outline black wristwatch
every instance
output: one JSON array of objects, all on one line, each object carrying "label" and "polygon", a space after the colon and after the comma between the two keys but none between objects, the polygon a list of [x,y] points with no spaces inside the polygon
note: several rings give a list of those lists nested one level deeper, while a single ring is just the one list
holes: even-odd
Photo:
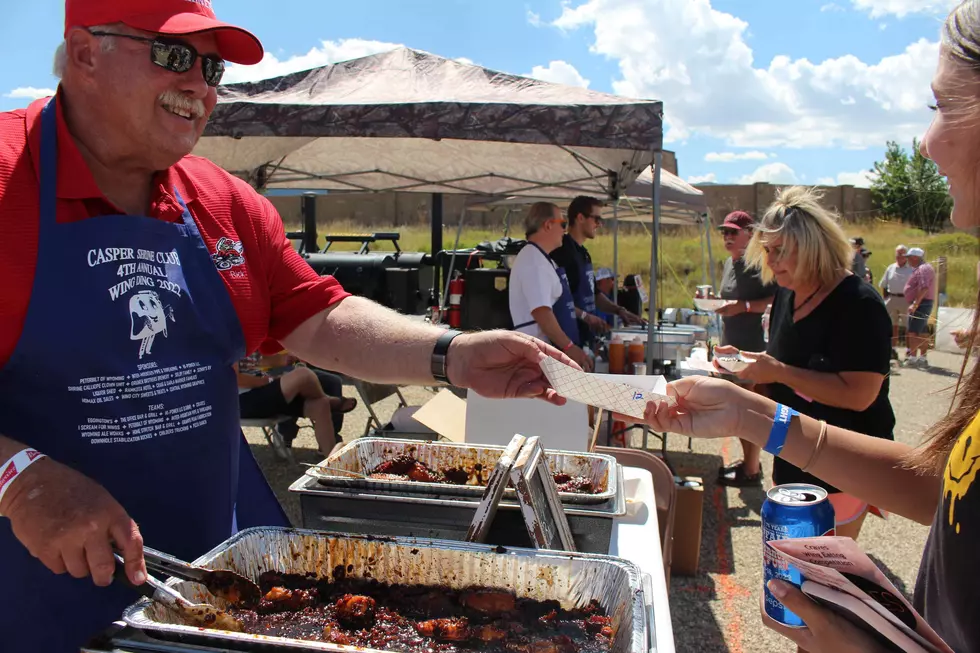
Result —
[{"label": "black wristwatch", "polygon": [[431,358],[431,372],[434,379],[438,382],[452,385],[448,377],[448,362],[447,357],[450,344],[462,332],[454,330],[448,330],[438,338],[435,344]]}]

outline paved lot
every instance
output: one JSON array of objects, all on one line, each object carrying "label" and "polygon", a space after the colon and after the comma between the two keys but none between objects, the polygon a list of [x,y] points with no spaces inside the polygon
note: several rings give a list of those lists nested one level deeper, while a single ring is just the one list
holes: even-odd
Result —
[{"label": "paved lot", "polygon": [[[677,651],[702,653],[755,651],[792,652],[796,647],[762,627],[758,614],[758,603],[762,585],[760,511],[764,496],[763,489],[725,489],[712,482],[718,465],[739,458],[740,450],[736,441],[694,441],[692,453],[687,450],[687,439],[675,436],[669,439],[670,458],[679,473],[704,477],[705,493],[700,571],[696,577],[674,577],[670,586],[671,607]],[[934,352],[930,354],[931,371],[892,368],[891,400],[897,416],[896,438],[909,443],[918,443],[923,430],[945,413],[963,357]],[[858,540],[899,588],[911,594],[928,528],[893,515],[887,520],[869,517]],[[311,429],[303,428],[295,445],[296,466],[275,461],[259,430],[245,429],[258,459],[294,523],[299,524],[298,501],[285,490],[304,471],[298,462],[318,463]],[[342,435],[346,441],[361,435],[367,414],[360,406],[347,417]],[[404,395],[411,404],[420,405],[433,395],[427,388],[407,388]],[[382,417],[389,416],[395,405],[391,398],[377,405]],[[771,458],[763,454],[767,480],[771,475]]]}]

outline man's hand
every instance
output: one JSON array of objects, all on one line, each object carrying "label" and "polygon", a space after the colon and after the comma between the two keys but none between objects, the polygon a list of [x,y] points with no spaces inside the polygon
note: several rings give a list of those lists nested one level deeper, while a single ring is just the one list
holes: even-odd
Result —
[{"label": "man's hand", "polygon": [[593,371],[593,366],[591,358],[577,345],[572,345],[567,351],[568,356],[580,366],[582,370],[589,373]]},{"label": "man's hand", "polygon": [[135,584],[143,584],[147,575],[142,551],[143,543],[138,527],[125,510],[102,486],[80,473],[47,457],[34,463],[13,482],[4,497],[0,510],[10,520],[13,533],[31,554],[56,574],[68,573],[77,578],[91,577],[96,585],[107,586],[112,582],[114,570],[113,543],[123,554],[128,578]]},{"label": "man's hand", "polygon": [[596,315],[587,312],[583,312],[583,320],[593,333],[605,333],[609,331],[610,327],[607,322]]},{"label": "man's hand", "polygon": [[886,650],[869,635],[833,612],[821,607],[793,585],[779,580],[771,580],[768,585],[773,595],[787,608],[799,616],[806,623],[806,628],[791,628],[777,622],[766,614],[764,607],[760,605],[763,623],[768,627],[795,642],[800,648],[810,653],[882,653]]},{"label": "man's hand", "polygon": [[472,389],[484,397],[493,398],[540,398],[557,405],[564,405],[565,399],[559,396],[551,386],[540,367],[540,361],[547,356],[578,369],[579,365],[557,349],[533,337],[513,331],[494,330],[460,335],[452,341],[447,356],[448,376],[453,385]]},{"label": "man's hand", "polygon": [[625,325],[642,325],[644,322],[643,318],[623,308],[622,307],[617,314],[623,321]]}]

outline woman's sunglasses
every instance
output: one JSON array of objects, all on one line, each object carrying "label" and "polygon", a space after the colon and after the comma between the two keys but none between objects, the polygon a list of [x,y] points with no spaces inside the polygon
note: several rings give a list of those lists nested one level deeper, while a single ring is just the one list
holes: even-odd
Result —
[{"label": "woman's sunglasses", "polygon": [[225,63],[221,58],[211,55],[200,55],[194,47],[182,41],[160,37],[151,38],[119,33],[99,31],[90,31],[92,35],[102,37],[119,37],[150,44],[150,60],[154,64],[176,73],[184,73],[190,71],[199,55],[202,61],[202,75],[208,86],[215,87],[219,85],[225,70]]}]

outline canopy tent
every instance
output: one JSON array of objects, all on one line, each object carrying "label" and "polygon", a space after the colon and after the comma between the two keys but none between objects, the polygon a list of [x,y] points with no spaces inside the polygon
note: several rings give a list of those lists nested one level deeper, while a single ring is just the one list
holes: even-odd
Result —
[{"label": "canopy tent", "polygon": [[359,191],[404,191],[476,194],[486,196],[532,195],[550,187],[570,193],[614,197],[636,178],[662,147],[662,102],[631,99],[507,74],[402,47],[388,52],[271,79],[219,87],[219,102],[195,152],[260,187],[283,187]]},{"label": "canopy tent", "polygon": [[[655,165],[651,192],[654,220],[651,277],[655,276],[659,217],[663,126],[661,101],[638,100],[516,76],[406,48],[400,49],[270,79],[218,87],[218,102],[195,152],[262,189],[277,187],[365,192],[405,191],[480,195],[487,199],[560,193],[564,196],[584,194],[610,199],[619,198],[645,167]],[[433,253],[442,246],[441,201],[433,201]]]}]

